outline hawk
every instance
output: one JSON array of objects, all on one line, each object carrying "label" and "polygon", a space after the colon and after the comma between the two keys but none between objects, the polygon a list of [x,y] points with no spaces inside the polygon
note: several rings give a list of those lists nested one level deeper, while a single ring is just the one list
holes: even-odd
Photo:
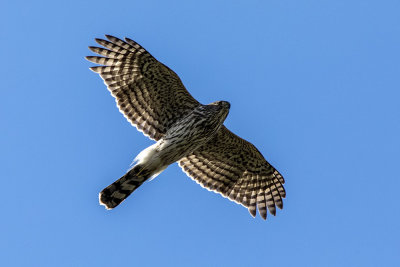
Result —
[{"label": "hawk", "polygon": [[120,111],[132,125],[156,142],[138,154],[131,169],[119,179],[104,189],[99,195],[99,203],[110,210],[117,206],[146,181],[158,175],[172,163],[177,162],[187,175],[206,189],[213,191],[247,208],[252,216],[256,217],[256,206],[264,221],[267,216],[267,208],[271,214],[276,215],[276,207],[283,209],[283,200],[286,194],[283,185],[285,181],[281,174],[270,164],[265,159],[255,146],[231,132],[223,124],[229,112],[230,104],[225,101],[219,101],[206,105],[201,104],[189,94],[177,74],[165,65],[158,61],[138,43],[128,38],[124,41],[106,34],[106,39],[94,39],[101,47],[90,46],[89,49],[101,56],[89,56],[85,59],[100,65],[89,68],[94,72],[99,74],[115,99]]}]

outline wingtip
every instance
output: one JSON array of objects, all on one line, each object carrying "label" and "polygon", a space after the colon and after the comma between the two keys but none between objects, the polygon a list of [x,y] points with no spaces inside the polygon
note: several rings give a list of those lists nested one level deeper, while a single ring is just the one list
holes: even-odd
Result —
[{"label": "wingtip", "polygon": [[84,56],[85,60],[89,61],[89,62],[93,63],[92,59],[93,59],[94,56],[85,56],[85,58]]},{"label": "wingtip", "polygon": [[276,216],[276,210],[275,206],[271,207],[268,207],[269,213],[273,215],[274,216]]},{"label": "wingtip", "polygon": [[265,220],[267,219],[267,214],[266,210],[264,211],[263,209],[260,213],[260,215],[264,221]]},{"label": "wingtip", "polygon": [[105,36],[108,40],[112,42],[113,40],[118,39],[118,38],[112,35],[106,34],[105,35]]},{"label": "wingtip", "polygon": [[95,42],[100,45],[101,45],[106,41],[103,39],[99,38],[95,38]]},{"label": "wingtip", "polygon": [[98,49],[98,47],[94,46],[88,46],[88,49],[91,50],[91,51],[96,53],[96,49]]},{"label": "wingtip", "polygon": [[128,43],[132,45],[137,44],[137,42],[127,37],[124,37],[124,40]]},{"label": "wingtip", "polygon": [[254,218],[256,217],[256,209],[252,209],[252,207],[249,207],[248,210],[251,216]]},{"label": "wingtip", "polygon": [[[100,57],[94,56],[87,56],[83,58],[87,59],[86,60],[92,63],[99,64],[98,62],[98,58]],[[100,67],[99,66],[96,66],[88,68],[92,71],[97,73],[98,72],[94,69],[99,69],[96,67]]]},{"label": "wingtip", "polygon": [[95,73],[98,73],[97,69],[99,68],[97,67],[89,67],[90,70]]}]

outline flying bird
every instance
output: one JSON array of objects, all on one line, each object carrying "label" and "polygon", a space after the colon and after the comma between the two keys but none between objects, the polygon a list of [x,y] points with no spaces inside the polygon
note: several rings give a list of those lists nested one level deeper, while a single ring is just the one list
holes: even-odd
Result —
[{"label": "flying bird", "polygon": [[157,142],[140,152],[136,158],[134,166],[122,177],[101,191],[98,201],[108,209],[115,208],[147,180],[158,175],[172,163],[177,162],[186,174],[206,189],[216,192],[229,199],[248,208],[251,215],[255,218],[257,207],[262,218],[267,219],[267,208],[271,214],[276,215],[276,207],[283,209],[282,200],[286,195],[283,185],[285,181],[281,174],[267,161],[254,145],[234,134],[223,125],[231,107],[228,101],[217,101],[207,105],[201,104],[189,94],[177,74],[165,65],[158,61],[138,43],[128,38],[123,40],[106,34],[106,39],[94,39],[101,47],[90,46],[89,49],[101,56],[89,56],[85,59],[100,65],[89,68],[94,72],[99,74],[115,99],[119,110],[133,126],[150,138]]}]

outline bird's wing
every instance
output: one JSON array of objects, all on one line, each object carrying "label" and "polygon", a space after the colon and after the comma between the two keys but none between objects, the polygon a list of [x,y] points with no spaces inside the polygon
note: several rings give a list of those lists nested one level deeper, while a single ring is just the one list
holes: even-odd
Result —
[{"label": "bird's wing", "polygon": [[185,88],[177,74],[157,60],[136,42],[128,38],[124,41],[109,35],[105,35],[108,40],[96,39],[97,43],[104,47],[89,47],[90,50],[102,56],[89,56],[85,58],[94,63],[102,65],[89,68],[93,71],[99,74],[116,100],[119,109],[131,124],[141,131],[147,136],[157,141],[161,138],[172,124],[199,105],[199,102],[194,99]]},{"label": "bird's wing", "polygon": [[271,214],[276,215],[276,206],[282,210],[283,204],[282,200],[286,195],[283,185],[285,181],[281,174],[270,164],[268,163],[254,145],[232,133],[223,125],[214,138],[191,154],[181,159],[179,164],[185,173],[203,187],[207,189],[221,194],[221,195],[246,207],[254,218],[256,214],[256,206],[258,206],[259,213],[264,220],[267,216],[267,207]]}]

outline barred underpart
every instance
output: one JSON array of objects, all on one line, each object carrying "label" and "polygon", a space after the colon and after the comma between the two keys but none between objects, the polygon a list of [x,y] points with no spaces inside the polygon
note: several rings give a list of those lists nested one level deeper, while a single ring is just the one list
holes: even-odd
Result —
[{"label": "barred underpart", "polygon": [[105,206],[107,210],[108,209],[112,209],[119,205],[123,201],[132,193],[146,181],[150,176],[146,173],[140,173],[140,169],[138,165],[129,171],[123,176],[119,179],[101,191],[99,195],[99,200],[100,204]]}]

